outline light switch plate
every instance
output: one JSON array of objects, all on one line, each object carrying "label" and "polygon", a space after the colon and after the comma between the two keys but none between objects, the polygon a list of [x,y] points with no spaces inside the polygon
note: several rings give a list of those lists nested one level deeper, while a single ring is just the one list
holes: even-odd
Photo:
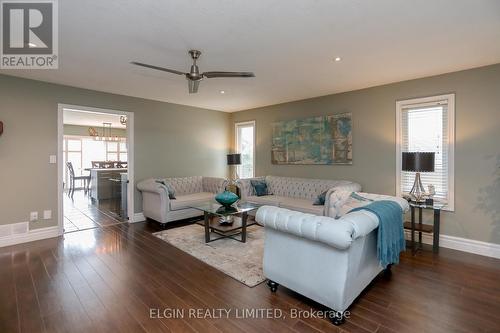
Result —
[{"label": "light switch plate", "polygon": [[31,212],[30,215],[30,222],[33,222],[38,220],[38,212]]},{"label": "light switch plate", "polygon": [[52,211],[50,210],[44,210],[43,215],[43,219],[46,220],[51,219],[52,217]]},{"label": "light switch plate", "polygon": [[55,155],[49,155],[49,163],[52,164],[56,164],[57,162],[57,156]]}]

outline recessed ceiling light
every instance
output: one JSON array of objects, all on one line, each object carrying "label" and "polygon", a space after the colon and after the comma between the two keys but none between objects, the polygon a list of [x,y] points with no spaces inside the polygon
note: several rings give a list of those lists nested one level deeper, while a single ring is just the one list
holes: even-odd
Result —
[{"label": "recessed ceiling light", "polygon": [[220,94],[225,94],[225,91],[224,90],[220,90]]},{"label": "recessed ceiling light", "polygon": [[29,44],[28,42],[28,46],[34,48],[38,47],[37,46],[36,44],[30,42]]},{"label": "recessed ceiling light", "polygon": [[341,57],[337,57],[333,60],[335,60],[335,62],[337,62],[341,61]]}]

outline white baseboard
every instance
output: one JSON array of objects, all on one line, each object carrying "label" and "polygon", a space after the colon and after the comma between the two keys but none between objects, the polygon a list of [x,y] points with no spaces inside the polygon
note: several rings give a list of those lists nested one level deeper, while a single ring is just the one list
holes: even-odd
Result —
[{"label": "white baseboard", "polygon": [[132,221],[129,221],[132,223],[146,221],[146,217],[144,216],[142,212],[138,213],[135,213],[133,217]]},{"label": "white baseboard", "polygon": [[24,233],[14,234],[4,237],[0,237],[0,247],[4,247],[28,242],[50,238],[57,237],[60,235],[60,230],[58,226],[50,227],[30,230]]},{"label": "white baseboard", "polygon": [[[440,235],[439,239],[439,243],[440,247],[447,248],[470,253],[491,257],[500,259],[500,244],[491,243],[446,235]],[[425,244],[432,244],[433,240],[432,235],[430,234],[423,233],[422,242]],[[407,230],[405,230],[405,235],[406,239],[410,240],[410,232]],[[416,238],[418,241],[418,233],[416,233]]]}]

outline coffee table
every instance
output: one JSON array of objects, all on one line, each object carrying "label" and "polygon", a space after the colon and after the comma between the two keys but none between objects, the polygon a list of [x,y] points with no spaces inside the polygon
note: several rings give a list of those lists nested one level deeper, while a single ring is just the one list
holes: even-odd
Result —
[{"label": "coffee table", "polygon": [[[256,224],[256,221],[247,224],[248,212],[258,209],[260,205],[248,203],[242,203],[234,204],[228,209],[221,205],[215,202],[207,202],[196,205],[190,207],[204,212],[205,243],[207,243],[224,238],[231,238],[244,243],[246,242],[247,227]],[[221,224],[218,219],[221,218],[232,216],[234,221],[230,224]],[[220,235],[216,238],[211,238],[211,232]],[[241,237],[236,238],[238,235]]]}]

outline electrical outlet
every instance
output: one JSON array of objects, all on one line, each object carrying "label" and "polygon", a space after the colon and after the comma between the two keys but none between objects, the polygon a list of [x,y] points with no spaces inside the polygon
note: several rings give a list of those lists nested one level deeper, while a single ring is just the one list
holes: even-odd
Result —
[{"label": "electrical outlet", "polygon": [[43,213],[43,219],[46,220],[51,219],[52,217],[52,211],[50,210],[44,210]]},{"label": "electrical outlet", "polygon": [[38,220],[38,212],[31,212],[30,215],[30,222],[33,222]]},{"label": "electrical outlet", "polygon": [[55,155],[49,155],[49,163],[52,164],[56,164],[57,162],[57,156]]}]

